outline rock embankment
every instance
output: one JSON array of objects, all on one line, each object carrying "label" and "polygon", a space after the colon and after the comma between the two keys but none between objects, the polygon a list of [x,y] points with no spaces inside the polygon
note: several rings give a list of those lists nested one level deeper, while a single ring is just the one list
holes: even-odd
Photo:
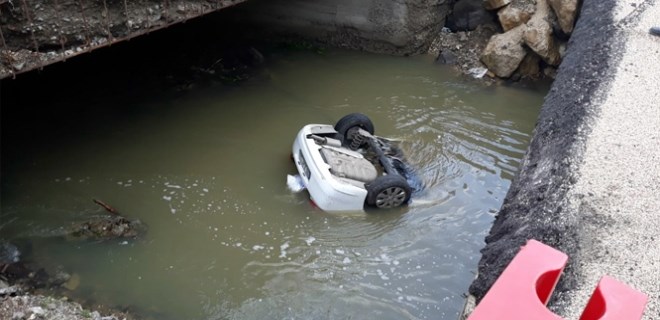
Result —
[{"label": "rock embankment", "polygon": [[10,243],[0,240],[0,319],[15,320],[54,319],[81,320],[118,320],[135,319],[119,311],[112,311],[110,315],[103,315],[99,312],[83,308],[79,303],[70,300],[61,294],[64,291],[70,292],[76,290],[80,282],[80,277],[76,274],[69,274],[60,269],[50,273],[41,268],[26,264],[20,259],[21,255],[17,247]]},{"label": "rock embankment", "polygon": [[497,10],[498,20],[504,32],[493,36],[489,41],[481,55],[481,60],[497,77],[508,78],[517,73],[521,77],[538,78],[542,72],[546,75],[552,76],[560,63],[565,52],[566,40],[573,30],[578,10],[578,0],[486,0],[484,6],[488,9]]},{"label": "rock embankment", "polygon": [[40,295],[28,295],[8,296],[2,297],[0,294],[0,319],[15,320],[57,319],[78,320],[126,320],[124,316],[110,315],[103,315],[97,311],[92,311],[85,309],[78,303],[72,302],[67,299],[57,299]]},{"label": "rock embankment", "polygon": [[440,63],[455,65],[462,72],[479,78],[487,74],[492,78],[499,78],[515,80],[525,79],[554,78],[558,67],[565,53],[568,40],[573,31],[579,9],[579,0],[458,0],[454,4],[444,27],[432,43],[429,53],[437,56]]}]

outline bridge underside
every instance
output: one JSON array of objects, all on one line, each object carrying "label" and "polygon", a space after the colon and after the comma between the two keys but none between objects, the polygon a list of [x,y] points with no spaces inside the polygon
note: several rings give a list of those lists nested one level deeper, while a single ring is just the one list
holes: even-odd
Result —
[{"label": "bridge underside", "polygon": [[232,6],[246,0],[101,0],[0,0],[0,79],[10,77],[79,55],[103,47],[139,36],[162,28]]}]

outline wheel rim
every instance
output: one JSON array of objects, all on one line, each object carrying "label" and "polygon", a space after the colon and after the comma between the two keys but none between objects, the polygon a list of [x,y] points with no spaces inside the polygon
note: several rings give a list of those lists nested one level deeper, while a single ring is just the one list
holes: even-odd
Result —
[{"label": "wheel rim", "polygon": [[399,187],[391,187],[382,191],[377,195],[376,202],[376,206],[379,208],[392,208],[400,206],[404,203],[407,193],[403,188]]},{"label": "wheel rim", "polygon": [[361,127],[359,126],[355,126],[350,128],[346,131],[346,137],[348,140],[352,140],[356,138],[354,137],[359,134],[359,130]]}]

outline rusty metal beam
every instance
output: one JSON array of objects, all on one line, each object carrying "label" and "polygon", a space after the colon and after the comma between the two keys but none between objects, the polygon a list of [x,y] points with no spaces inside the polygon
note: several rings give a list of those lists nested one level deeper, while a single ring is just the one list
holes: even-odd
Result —
[{"label": "rusty metal beam", "polygon": [[131,32],[131,27],[129,23],[130,19],[128,10],[127,1],[128,0],[124,0],[123,2],[124,6],[124,12],[126,19],[127,34],[130,34]]},{"label": "rusty metal beam", "polygon": [[31,16],[29,12],[29,7],[27,3],[27,0],[22,0],[23,13],[25,16],[29,26],[34,47],[35,51],[39,54],[38,45],[38,44],[34,35],[34,24],[32,20]]},{"label": "rusty metal beam", "polygon": [[91,42],[90,35],[89,25],[87,21],[84,9],[83,0],[78,0],[79,7],[80,9],[80,13],[83,21],[85,32],[86,43],[88,46]]},{"label": "rusty metal beam", "polygon": [[[4,50],[7,50],[7,46],[5,40],[2,30],[1,25],[0,27],[0,39],[2,43],[2,46]],[[1,7],[0,5],[0,16],[2,16],[2,12]]]},{"label": "rusty metal beam", "polygon": [[114,37],[113,36],[110,28],[109,17],[110,14],[107,5],[107,1],[105,0],[103,0],[104,12],[103,16],[105,17],[105,22],[106,32],[108,36],[110,42],[112,42]]},{"label": "rusty metal beam", "polygon": [[165,18],[166,22],[169,17],[169,11],[170,5],[169,0],[164,0],[164,12],[163,17]]},{"label": "rusty metal beam", "polygon": [[[58,31],[60,44],[63,52],[64,50],[65,52],[65,42],[64,37],[62,32],[62,28],[59,28]],[[59,2],[58,0],[54,0],[55,6],[55,13],[57,21],[58,23],[60,20],[60,8]]]},{"label": "rusty metal beam", "polygon": [[[0,25],[0,37],[2,41],[3,49],[3,50],[8,51],[4,36],[2,32],[2,28]],[[9,69],[10,74],[7,76],[12,76],[15,80],[16,75],[14,71],[10,68]],[[1,6],[0,7],[0,16],[2,15]],[[0,74],[0,79],[2,78]],[[0,61],[1,63],[1,59]]]}]

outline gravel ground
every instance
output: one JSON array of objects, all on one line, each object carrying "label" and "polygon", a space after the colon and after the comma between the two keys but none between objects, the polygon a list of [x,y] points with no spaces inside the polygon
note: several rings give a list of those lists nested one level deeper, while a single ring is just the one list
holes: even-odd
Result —
[{"label": "gravel ground", "polygon": [[580,259],[573,275],[577,280],[577,287],[569,293],[566,310],[566,318],[577,319],[601,276],[609,275],[649,295],[649,302],[643,319],[660,319],[660,222],[657,215],[660,210],[660,112],[660,92],[657,87],[660,82],[660,37],[648,34],[651,26],[660,26],[660,2],[620,1],[614,16],[622,37],[626,37],[622,60],[613,72],[614,76],[588,137],[580,176],[572,191],[568,194],[569,200],[579,211],[592,216],[592,222],[585,227],[585,232],[578,233],[581,246]]}]

